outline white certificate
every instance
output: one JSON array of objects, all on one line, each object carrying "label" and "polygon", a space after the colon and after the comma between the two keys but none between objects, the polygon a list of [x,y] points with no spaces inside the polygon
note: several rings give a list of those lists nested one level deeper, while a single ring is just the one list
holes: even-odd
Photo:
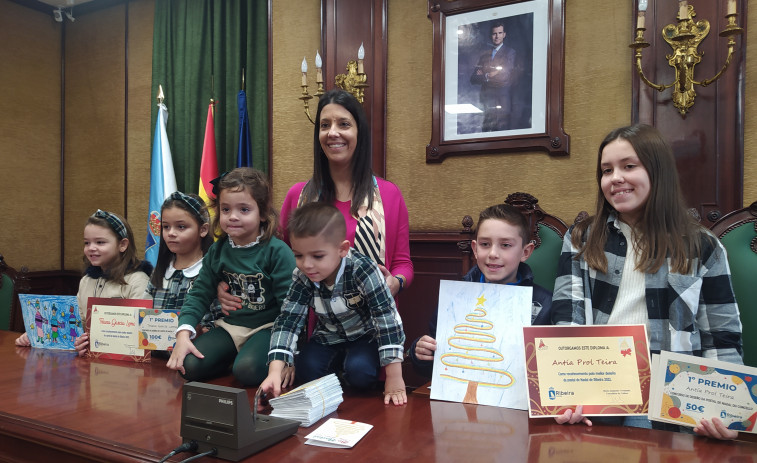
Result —
[{"label": "white certificate", "polygon": [[90,351],[95,352],[126,355],[141,355],[142,353],[138,347],[138,308],[134,307],[103,305],[92,305],[91,314],[90,339]]}]

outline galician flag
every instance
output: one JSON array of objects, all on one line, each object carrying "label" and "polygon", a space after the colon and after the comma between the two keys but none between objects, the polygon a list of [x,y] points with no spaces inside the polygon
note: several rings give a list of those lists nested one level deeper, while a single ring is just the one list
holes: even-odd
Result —
[{"label": "galician flag", "polygon": [[[157,260],[161,229],[161,206],[166,197],[177,190],[176,181],[170,148],[166,131],[166,122],[169,112],[160,99],[158,117],[156,123],[155,132],[152,150],[151,171],[148,224],[145,252],[145,259],[155,265]],[[160,95],[162,96],[162,89]]]},{"label": "galician flag", "polygon": [[202,156],[201,162],[198,194],[205,202],[208,207],[212,221],[214,213],[211,207],[211,200],[215,197],[212,192],[212,186],[209,182],[219,176],[214,129],[214,124],[213,107],[215,103],[211,102],[209,105]]},{"label": "galician flag", "polygon": [[238,95],[239,129],[239,137],[238,150],[237,167],[253,167],[251,148],[250,127],[249,118],[247,108],[246,94],[244,90],[241,90]]}]

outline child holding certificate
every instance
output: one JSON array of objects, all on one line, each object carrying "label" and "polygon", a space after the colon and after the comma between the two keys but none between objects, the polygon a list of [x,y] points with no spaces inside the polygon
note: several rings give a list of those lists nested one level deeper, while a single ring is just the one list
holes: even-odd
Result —
[{"label": "child holding certificate", "polygon": [[[147,286],[152,266],[149,262],[139,260],[136,256],[136,247],[132,231],[125,219],[114,213],[98,210],[88,218],[84,231],[84,264],[89,264],[80,283],[77,297],[81,319],[85,321],[89,297],[110,298],[137,299],[142,296]],[[74,346],[80,356],[86,355],[89,344],[89,335],[85,333],[74,341]]]},{"label": "child holding certificate", "polygon": [[[213,236],[209,230],[209,214],[203,199],[196,195],[177,192],[171,194],[161,205],[161,237],[156,265],[144,296],[145,299],[153,299],[153,308],[164,310],[175,310],[181,308],[188,292],[202,267],[202,258],[213,243]],[[214,326],[214,321],[221,316],[220,305],[215,301],[210,307],[210,312],[201,320],[202,330],[206,331]]]},{"label": "child holding certificate", "polygon": [[[600,145],[597,166],[598,195],[595,215],[573,226],[565,235],[553,297],[553,321],[557,324],[646,324],[651,352],[663,350],[711,358],[741,364],[741,326],[725,250],[721,243],[689,214],[682,196],[672,150],[655,128],[643,124],[613,130]],[[694,429],[699,435],[730,439],[737,437],[737,432],[726,428],[718,418],[702,421]],[[557,422],[592,424],[582,415],[580,406],[575,412],[567,411]],[[624,424],[642,427],[651,427],[646,417],[633,416],[626,419]]]},{"label": "child holding certificate", "polygon": [[[477,264],[463,277],[464,281],[515,285],[533,287],[531,324],[536,325],[551,325],[551,293],[546,289],[534,283],[532,270],[526,262],[535,248],[530,238],[528,225],[525,218],[516,207],[506,204],[499,204],[487,208],[480,213],[474,239],[471,245]],[[415,340],[410,350],[410,354],[415,370],[426,377],[432,376],[434,354],[437,348],[436,337],[436,314],[429,323],[430,335],[425,335]]]},{"label": "child holding certificate", "polygon": [[[238,168],[213,180],[215,216],[212,230],[221,230],[219,238],[210,248],[204,258],[202,267],[181,308],[175,347],[167,364],[169,368],[177,370],[189,381],[200,381],[225,374],[231,366],[235,378],[246,386],[257,386],[267,375],[266,358],[273,322],[278,315],[290,284],[295,263],[293,253],[286,244],[274,236],[278,224],[268,181],[260,171],[250,168]],[[216,287],[222,281],[228,284],[232,293],[243,300],[243,307],[216,321],[216,327],[192,341],[196,334],[195,327],[209,310],[210,305],[216,297]],[[280,380],[286,385],[292,379],[288,369]]]}]

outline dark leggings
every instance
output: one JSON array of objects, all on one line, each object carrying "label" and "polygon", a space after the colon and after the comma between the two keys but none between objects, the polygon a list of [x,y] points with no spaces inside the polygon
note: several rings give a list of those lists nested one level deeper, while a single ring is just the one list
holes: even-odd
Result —
[{"label": "dark leggings", "polygon": [[189,353],[184,360],[184,366],[186,373],[182,376],[188,381],[202,381],[227,374],[231,364],[234,377],[245,386],[258,386],[268,375],[267,358],[270,343],[271,329],[264,329],[254,334],[241,348],[238,353],[230,335],[222,328],[215,328],[197,337],[194,341],[195,346],[204,356],[203,360]]},{"label": "dark leggings", "polygon": [[297,382],[308,382],[331,373],[337,373],[342,375],[342,379],[350,386],[356,389],[371,389],[377,382],[380,369],[380,364],[377,341],[368,335],[353,341],[347,341],[333,345],[323,345],[312,340],[305,344],[295,360]]}]

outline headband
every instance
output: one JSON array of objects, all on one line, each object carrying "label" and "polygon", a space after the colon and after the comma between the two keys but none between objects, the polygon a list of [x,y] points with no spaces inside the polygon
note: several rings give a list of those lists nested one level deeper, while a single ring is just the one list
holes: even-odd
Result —
[{"label": "headband", "polygon": [[204,224],[209,222],[209,217],[205,208],[205,204],[200,200],[194,197],[178,191],[176,191],[169,196],[164,202],[163,207],[165,207],[166,203],[173,200],[184,202],[200,220],[200,222]]},{"label": "headband", "polygon": [[123,239],[128,237],[128,235],[126,227],[122,220],[114,214],[109,212],[98,209],[92,216],[95,217],[104,219],[109,225],[116,234],[118,236]]},{"label": "headband", "polygon": [[220,181],[230,172],[227,171],[222,174],[218,177],[209,181],[213,185],[212,190],[213,195],[217,198],[219,193],[219,185]]}]

